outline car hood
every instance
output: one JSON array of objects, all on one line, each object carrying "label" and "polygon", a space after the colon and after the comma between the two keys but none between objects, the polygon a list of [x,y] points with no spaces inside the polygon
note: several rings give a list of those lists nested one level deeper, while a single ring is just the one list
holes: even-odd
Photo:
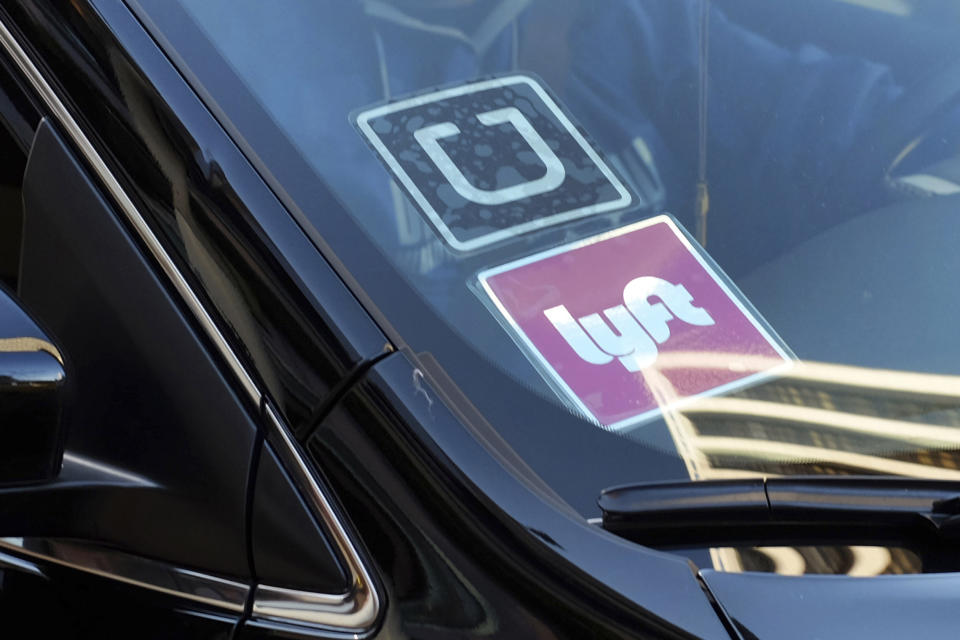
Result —
[{"label": "car hood", "polygon": [[704,569],[700,575],[728,618],[744,639],[805,640],[835,638],[850,640],[860,638],[947,637],[956,632],[956,593],[960,585],[960,574],[933,574],[860,578],[841,576],[788,576],[754,573],[726,573]]}]

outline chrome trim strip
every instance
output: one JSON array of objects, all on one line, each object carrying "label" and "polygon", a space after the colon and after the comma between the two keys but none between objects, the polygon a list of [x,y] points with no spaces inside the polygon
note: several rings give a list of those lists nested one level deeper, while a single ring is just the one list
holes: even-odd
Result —
[{"label": "chrome trim strip", "polygon": [[46,575],[40,567],[32,562],[23,559],[17,556],[0,552],[0,576],[3,570],[13,570],[29,574],[41,578],[46,578]]},{"label": "chrome trim strip", "polygon": [[164,563],[93,545],[66,540],[39,538],[0,538],[0,547],[18,555],[26,556],[154,591],[242,614],[250,588],[246,584],[186,569],[175,567]]},{"label": "chrome trim strip", "polygon": [[294,619],[320,625],[329,626],[330,614],[350,614],[350,605],[347,594],[339,596],[331,596],[266,585],[257,585],[254,596],[253,615],[261,618],[277,620],[289,620]]},{"label": "chrome trim strip", "polygon": [[254,593],[253,615],[267,618],[297,621],[337,629],[368,629],[375,623],[380,607],[380,601],[373,584],[371,577],[350,540],[348,533],[337,517],[330,502],[314,477],[300,449],[272,407],[268,404],[264,413],[282,447],[276,447],[281,457],[291,470],[296,470],[294,477],[316,513],[320,516],[334,543],[347,563],[353,582],[348,593],[331,595],[306,592],[263,585],[258,585]]},{"label": "chrome trim strip", "polygon": [[[125,191],[55,92],[4,23],[0,20],[0,43],[45,103],[59,124],[76,146],[146,246],[229,367],[252,402],[259,407],[264,397],[255,382],[216,325],[214,321]],[[298,447],[278,417],[268,408],[268,426],[283,445],[279,452],[331,534],[353,576],[350,592],[344,595],[308,594],[309,598],[297,600],[306,603],[303,611],[289,606],[270,606],[282,593],[269,587],[261,588],[268,597],[261,601],[261,611],[266,605],[267,611],[282,612],[278,619],[312,623],[361,633],[371,629],[377,618],[381,604],[369,574],[344,528],[335,515],[328,500],[315,480]],[[164,591],[166,587],[146,583],[106,571],[76,565],[77,568],[147,588]],[[338,598],[343,598],[342,604],[334,606],[316,604],[332,602]],[[50,561],[59,562],[55,556]]]}]

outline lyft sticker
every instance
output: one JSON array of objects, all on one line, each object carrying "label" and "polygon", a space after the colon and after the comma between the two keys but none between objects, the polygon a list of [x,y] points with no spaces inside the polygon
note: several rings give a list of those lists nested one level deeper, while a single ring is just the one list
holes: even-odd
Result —
[{"label": "lyft sticker", "polygon": [[677,406],[696,397],[719,394],[757,382],[790,365],[791,357],[787,349],[744,302],[741,295],[721,277],[671,218],[660,216],[607,233],[557,248],[479,273],[479,281],[520,344],[524,345],[552,385],[586,414],[612,430],[624,430],[651,419],[664,409]]},{"label": "lyft sticker", "polygon": [[473,250],[541,228],[630,206],[635,199],[552,97],[531,77],[515,75],[429,93],[364,111],[355,116],[358,128],[402,187],[441,236],[454,250]]}]

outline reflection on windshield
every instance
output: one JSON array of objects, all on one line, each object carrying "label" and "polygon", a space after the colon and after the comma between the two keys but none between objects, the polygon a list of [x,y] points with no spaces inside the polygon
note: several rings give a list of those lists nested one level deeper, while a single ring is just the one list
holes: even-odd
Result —
[{"label": "reflection on windshield", "polygon": [[800,546],[796,547],[761,547],[739,548],[724,547],[711,550],[716,569],[727,572],[753,571],[792,576],[817,574],[846,575],[852,577],[869,577],[879,575],[921,573],[921,559],[914,553],[906,549],[869,546]]},{"label": "reflection on windshield", "polygon": [[[960,377],[885,370],[803,361],[777,379],[724,397],[699,399],[665,416],[672,436],[693,480],[809,474],[890,475],[960,481]],[[726,571],[756,570],[792,575],[806,573],[842,573],[861,576],[888,573],[915,573],[921,569],[918,556],[902,548],[854,547],[773,547],[711,550],[715,568]],[[717,353],[715,361],[701,354],[675,353],[667,366],[688,367],[697,361],[702,367],[723,366],[726,357]]]},{"label": "reflection on windshield", "polygon": [[900,16],[907,16],[911,14],[912,10],[912,6],[904,0],[840,0],[843,2]]}]

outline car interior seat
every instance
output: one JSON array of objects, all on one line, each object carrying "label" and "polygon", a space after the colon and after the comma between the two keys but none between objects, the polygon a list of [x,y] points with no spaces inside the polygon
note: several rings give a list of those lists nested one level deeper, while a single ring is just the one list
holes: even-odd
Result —
[{"label": "car interior seat", "polygon": [[882,368],[960,375],[960,209],[960,194],[908,200],[865,213],[815,236],[741,278],[736,283],[800,359]]}]

